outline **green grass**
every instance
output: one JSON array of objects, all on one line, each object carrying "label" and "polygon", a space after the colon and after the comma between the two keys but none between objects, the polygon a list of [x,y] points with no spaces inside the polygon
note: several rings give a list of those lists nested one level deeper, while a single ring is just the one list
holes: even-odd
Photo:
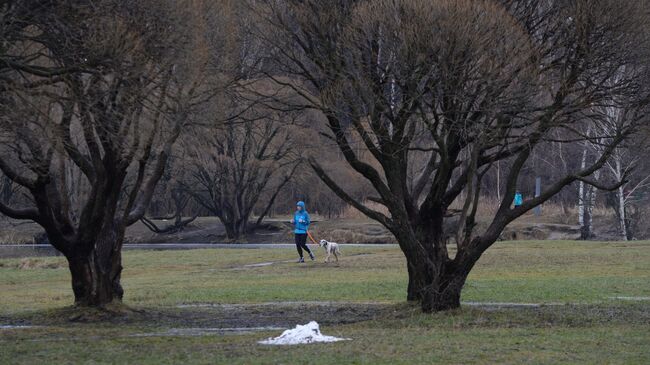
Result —
[{"label": "green grass", "polygon": [[[406,280],[404,259],[397,248],[344,248],[344,256],[339,265],[326,265],[320,262],[301,265],[289,262],[259,267],[243,267],[248,264],[295,259],[294,250],[246,250],[128,251],[124,253],[124,271],[125,303],[131,307],[166,312],[164,320],[149,319],[117,322],[69,323],[61,309],[72,302],[67,269],[62,258],[37,258],[26,264],[20,259],[0,259],[0,324],[25,321],[45,327],[15,330],[0,330],[0,363],[95,363],[176,364],[180,363],[271,364],[334,363],[338,364],[491,363],[595,363],[646,364],[650,359],[650,301],[623,301],[613,297],[650,297],[650,242],[610,243],[590,242],[530,241],[498,243],[484,255],[467,282],[462,299],[466,302],[548,303],[545,307],[522,309],[465,308],[449,313],[426,315],[404,303]],[[192,311],[176,308],[179,304],[200,303],[251,303],[329,301],[352,303],[378,302],[385,304],[374,320],[325,326],[323,331],[327,334],[353,338],[348,342],[280,348],[257,345],[258,340],[278,333],[274,331],[249,334],[214,335],[191,337],[143,337],[134,335],[165,331],[172,327],[202,326],[230,314],[222,311]],[[302,308],[300,313],[306,323],[314,313]],[[254,318],[265,315],[256,309],[242,314]],[[281,318],[284,309],[270,307]]]}]

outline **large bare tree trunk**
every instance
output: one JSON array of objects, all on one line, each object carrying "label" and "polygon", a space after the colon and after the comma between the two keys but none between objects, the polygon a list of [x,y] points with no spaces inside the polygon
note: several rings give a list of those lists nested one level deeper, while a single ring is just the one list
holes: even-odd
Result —
[{"label": "large bare tree trunk", "polygon": [[[461,292],[470,270],[470,266],[458,263],[448,257],[447,244],[444,234],[444,215],[441,209],[435,209],[427,218],[428,225],[418,225],[416,237],[405,235],[395,234],[406,258],[409,277],[407,292],[407,300],[420,302],[421,307],[424,312],[433,312],[459,308]],[[399,231],[408,232],[408,228],[404,227]]]},{"label": "large bare tree trunk", "polygon": [[407,296],[408,301],[419,301],[424,312],[432,312],[441,311],[459,308],[460,304],[461,292],[469,273],[469,268],[466,269],[449,260],[434,259],[418,255],[407,255],[407,262],[409,277]]},{"label": "large bare tree trunk", "polygon": [[224,219],[219,217],[223,224],[225,229],[227,238],[231,240],[237,240],[244,236],[248,231],[248,215],[237,219],[231,220]]},{"label": "large bare tree trunk", "polygon": [[121,249],[124,233],[113,226],[103,228],[94,243],[83,243],[79,245],[89,249],[72,252],[66,256],[72,279],[72,286],[75,298],[75,305],[84,306],[102,307],[114,301],[122,301],[123,289],[120,282],[122,269],[121,254]]},{"label": "large bare tree trunk", "polygon": [[455,271],[448,274],[446,273],[439,275],[433,283],[425,288],[424,294],[421,300],[421,305],[423,312],[434,312],[455,309],[460,307],[461,292],[467,278],[468,273]]}]

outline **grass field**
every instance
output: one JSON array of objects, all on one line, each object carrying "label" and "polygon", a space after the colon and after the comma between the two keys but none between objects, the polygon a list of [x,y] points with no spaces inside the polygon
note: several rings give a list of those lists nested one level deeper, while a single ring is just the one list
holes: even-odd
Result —
[{"label": "grass field", "polygon": [[[609,243],[553,241],[497,243],[481,260],[467,282],[462,300],[466,303],[460,311],[430,315],[420,314],[417,308],[404,302],[406,279],[403,257],[397,248],[343,248],[345,255],[339,264],[309,263],[302,265],[293,264],[294,250],[247,250],[129,251],[124,253],[125,304],[131,309],[117,308],[122,315],[88,323],[88,318],[69,306],[72,300],[67,269],[62,258],[0,259],[0,325],[31,325],[35,327],[0,329],[0,364],[70,363],[143,364],[364,364],[571,363],[650,364],[650,242]],[[257,341],[282,332],[278,329],[232,331],[224,328],[245,327],[289,327],[317,319],[325,334],[352,338],[346,342],[280,347],[258,346]],[[539,306],[503,306],[494,303],[543,304]]]}]

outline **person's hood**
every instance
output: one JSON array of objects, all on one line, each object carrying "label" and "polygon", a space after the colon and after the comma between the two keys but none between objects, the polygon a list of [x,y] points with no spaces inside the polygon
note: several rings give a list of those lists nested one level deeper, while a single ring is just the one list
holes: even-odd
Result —
[{"label": "person's hood", "polygon": [[298,201],[296,205],[297,206],[299,206],[303,208],[304,210],[305,206],[305,203],[302,201]]}]

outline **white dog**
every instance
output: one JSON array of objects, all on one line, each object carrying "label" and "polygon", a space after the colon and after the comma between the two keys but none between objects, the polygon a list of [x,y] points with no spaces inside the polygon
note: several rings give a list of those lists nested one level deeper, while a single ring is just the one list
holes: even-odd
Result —
[{"label": "white dog", "polygon": [[319,244],[320,247],[323,247],[327,255],[325,262],[329,262],[330,258],[332,254],[335,256],[337,263],[339,260],[337,256],[341,254],[339,249],[339,245],[338,244],[334,242],[330,242],[326,240],[322,239]]}]

